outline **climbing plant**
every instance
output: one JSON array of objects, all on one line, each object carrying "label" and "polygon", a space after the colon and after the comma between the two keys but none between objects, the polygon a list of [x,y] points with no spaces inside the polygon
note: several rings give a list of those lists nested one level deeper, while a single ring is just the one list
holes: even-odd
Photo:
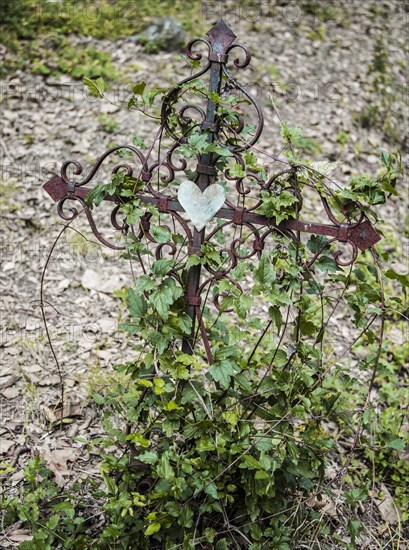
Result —
[{"label": "climbing plant", "polygon": [[[395,194],[402,169],[400,154],[380,150],[381,169],[377,178],[358,174],[342,185],[334,179],[334,165],[310,161],[299,146],[302,130],[282,122],[283,151],[278,157],[256,146],[257,126],[241,124],[242,114],[251,104],[248,95],[230,92],[236,82],[229,77],[225,88],[211,89],[198,75],[169,90],[148,90],[144,82],[135,84],[128,108],[163,121],[152,145],[146,147],[141,137],[134,136],[134,145],[110,150],[121,159],[109,180],[100,183],[81,197],[72,189],[60,200],[60,214],[69,199],[79,202],[90,218],[103,200],[115,200],[113,223],[123,236],[123,260],[131,263],[134,282],[119,293],[127,313],[122,328],[132,336],[134,360],[115,366],[119,383],[93,397],[101,412],[106,435],[86,444],[100,453],[103,485],[87,488],[103,512],[103,522],[96,525],[86,514],[86,503],[57,488],[37,458],[26,469],[26,501],[11,497],[3,504],[8,514],[31,526],[34,538],[20,548],[120,548],[213,549],[247,548],[251,550],[302,548],[318,540],[355,549],[364,526],[355,504],[368,498],[370,485],[353,479],[348,473],[357,453],[363,453],[362,461],[377,463],[376,447],[361,448],[371,416],[371,392],[379,376],[388,376],[381,351],[386,324],[403,304],[390,282],[408,286],[407,279],[391,269],[383,274],[378,253],[370,246],[359,257],[356,245],[341,254],[339,240],[320,234],[301,237],[300,212],[307,200],[312,201],[311,216],[329,215],[336,231],[378,219],[374,207]],[[252,222],[235,216],[234,223],[209,218],[205,238],[195,242],[185,217],[169,206],[173,199],[163,194],[211,173],[215,182],[224,189],[227,206],[255,216]],[[392,431],[382,433],[380,462],[403,450],[402,411]],[[334,533],[322,510],[348,478],[349,487],[342,499]],[[338,459],[338,470],[330,477],[327,467],[340,450],[335,425],[353,437],[349,450]],[[137,176],[128,165],[133,157],[156,159],[148,171],[145,162]],[[91,93],[104,98],[106,86],[102,79],[85,81]],[[358,372],[366,391],[347,401],[343,392],[353,389]],[[203,122],[200,99],[215,107],[216,119]],[[191,295],[189,281],[199,266],[203,275]],[[350,331],[349,343],[336,331],[340,318]],[[193,95],[189,108],[176,109],[177,100]],[[254,226],[260,215],[266,224],[262,232]],[[68,219],[67,228],[80,212],[75,210]],[[151,200],[140,192],[148,186]],[[195,67],[200,56],[191,55]],[[65,176],[70,163],[63,166]]]}]

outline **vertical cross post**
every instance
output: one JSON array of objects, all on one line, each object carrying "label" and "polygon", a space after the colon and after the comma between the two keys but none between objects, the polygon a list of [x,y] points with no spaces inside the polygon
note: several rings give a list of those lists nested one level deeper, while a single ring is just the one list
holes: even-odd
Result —
[{"label": "vertical cross post", "polygon": [[[222,19],[207,34],[211,48],[209,55],[210,69],[209,91],[220,94],[223,75],[223,65],[227,60],[227,49],[234,41],[236,36]],[[189,268],[187,279],[186,294],[186,312],[192,320],[192,331],[190,337],[183,340],[182,349],[184,353],[192,354],[195,342],[196,308],[199,304],[198,290],[200,284],[201,264]],[[199,159],[196,169],[198,176],[197,184],[202,192],[214,182],[215,169],[213,161],[214,157],[213,153],[204,153]],[[217,104],[212,98],[208,96],[205,119],[202,125],[202,130],[208,132],[208,142],[212,143],[218,130],[217,116]],[[199,232],[194,228],[192,243],[190,253],[199,253],[205,237],[205,228]]]}]

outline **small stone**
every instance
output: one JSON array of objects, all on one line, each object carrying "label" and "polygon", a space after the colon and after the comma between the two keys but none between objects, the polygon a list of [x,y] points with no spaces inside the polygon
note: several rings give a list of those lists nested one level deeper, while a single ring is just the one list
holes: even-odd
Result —
[{"label": "small stone", "polygon": [[15,387],[10,387],[5,389],[1,392],[4,398],[5,397],[7,399],[15,399],[20,394],[20,390],[17,387],[13,386]]},{"label": "small stone", "polygon": [[366,159],[369,164],[377,164],[378,162],[378,157],[375,155],[368,155]]},{"label": "small stone", "polygon": [[136,35],[131,36],[128,40],[141,43],[149,51],[170,51],[179,50],[184,47],[187,42],[187,35],[179,22],[174,18],[169,16],[161,19],[148,27],[142,32]]}]

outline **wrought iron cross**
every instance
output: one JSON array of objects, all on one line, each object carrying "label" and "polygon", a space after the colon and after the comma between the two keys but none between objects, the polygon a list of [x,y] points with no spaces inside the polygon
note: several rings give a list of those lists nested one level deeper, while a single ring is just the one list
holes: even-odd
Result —
[{"label": "wrought iron cross", "polygon": [[[105,152],[81,181],[74,181],[68,173],[70,168],[74,176],[80,176],[83,170],[79,162],[70,159],[62,165],[61,174],[51,178],[44,187],[54,201],[58,202],[57,212],[67,222],[78,215],[78,209],[72,208],[68,212],[64,209],[66,201],[78,201],[86,215],[93,233],[102,244],[115,249],[125,249],[109,241],[98,230],[91,211],[84,200],[91,189],[84,186],[94,178],[105,159],[120,150],[128,150],[139,166],[137,173],[129,164],[119,164],[113,168],[112,173],[124,170],[143,184],[137,195],[142,204],[154,206],[163,215],[182,228],[186,236],[186,253],[200,255],[203,244],[212,241],[218,232],[225,231],[230,239],[230,245],[222,248],[227,260],[223,268],[215,269],[205,265],[193,265],[188,271],[185,296],[186,312],[192,320],[192,336],[184,339],[182,348],[185,353],[192,353],[195,345],[196,324],[198,325],[209,361],[213,360],[201,313],[201,295],[211,284],[226,278],[235,283],[229,274],[241,258],[260,258],[268,237],[282,233],[296,240],[299,232],[323,235],[330,238],[308,263],[310,267],[327,245],[336,241],[349,244],[352,248],[352,257],[346,261],[341,259],[341,252],[335,253],[334,258],[339,265],[350,265],[355,261],[359,248],[362,252],[381,239],[362,211],[356,221],[339,221],[332,212],[327,197],[319,195],[331,224],[326,224],[290,219],[277,223],[274,218],[268,218],[257,212],[262,202],[260,191],[272,191],[279,177],[291,171],[296,174],[297,166],[274,175],[267,182],[260,179],[257,173],[247,174],[254,185],[250,189],[244,177],[233,178],[227,168],[223,174],[228,184],[232,185],[236,201],[228,196],[222,205],[216,205],[217,212],[211,213],[218,193],[204,193],[211,185],[216,187],[218,152],[206,152],[198,155],[183,196],[176,193],[178,186],[177,172],[185,173],[188,161],[180,156],[179,147],[188,143],[189,134],[194,127],[206,135],[207,143],[220,143],[228,147],[236,162],[244,168],[242,153],[255,145],[263,130],[263,113],[253,98],[237,81],[228,68],[229,54],[236,47],[245,55],[243,62],[236,58],[233,65],[239,70],[250,63],[250,52],[245,46],[235,43],[236,36],[222,19],[207,34],[207,39],[200,38],[192,40],[187,47],[187,57],[198,62],[203,55],[192,50],[199,42],[208,48],[207,63],[197,73],[185,79],[165,95],[162,105],[160,135],[166,134],[173,142],[159,161],[149,159],[153,149],[146,155],[133,145],[117,146]],[[241,93],[255,111],[255,127],[249,138],[243,131],[245,127],[242,115],[237,114],[237,123],[226,132],[226,127],[222,127],[218,101],[214,98],[229,94],[232,90]],[[155,238],[151,231],[151,213],[147,210],[136,228],[119,221],[117,217],[120,206],[118,197],[106,194],[103,200],[115,202],[111,217],[113,228],[124,233],[130,232],[155,244]],[[196,103],[185,103],[179,108],[177,103],[183,101],[190,84],[209,72],[208,92],[204,109]],[[207,226],[196,225],[189,198],[189,186],[197,200],[195,209],[202,207],[211,211]],[[156,257],[160,258],[166,245],[170,254],[175,254],[176,248],[173,242],[156,243]],[[253,192],[256,196],[250,206],[245,201]],[[252,245],[245,253],[241,248],[245,242]],[[201,276],[204,267],[207,277]],[[301,209],[301,197],[298,193],[299,204]],[[298,194],[296,186],[291,192]],[[167,173],[160,176],[164,169]]]}]

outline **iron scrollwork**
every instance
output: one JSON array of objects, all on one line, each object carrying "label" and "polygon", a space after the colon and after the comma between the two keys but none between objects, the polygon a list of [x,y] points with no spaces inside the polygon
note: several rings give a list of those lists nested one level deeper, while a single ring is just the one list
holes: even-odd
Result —
[{"label": "iron scrollwork", "polygon": [[[200,254],[203,246],[214,241],[223,232],[225,243],[219,249],[224,260],[223,267],[217,269],[209,265],[203,266],[207,276],[203,277],[202,266],[196,265],[189,269],[186,287],[186,308],[194,327],[197,320],[209,362],[212,357],[202,317],[201,296],[210,286],[224,278],[241,290],[240,284],[230,275],[241,260],[260,257],[268,239],[285,237],[297,242],[299,232],[313,233],[331,238],[313,256],[304,267],[310,269],[323,251],[332,243],[347,243],[353,252],[349,259],[341,258],[341,251],[335,252],[334,259],[339,266],[351,265],[357,257],[358,249],[364,250],[377,242],[380,238],[361,210],[357,220],[346,223],[335,218],[326,196],[319,195],[330,224],[301,221],[299,217],[276,223],[275,219],[266,217],[258,212],[262,199],[262,192],[280,192],[280,186],[275,187],[281,176],[295,183],[287,188],[297,199],[297,214],[302,210],[302,197],[297,182],[297,167],[291,167],[281,171],[265,181],[257,172],[247,172],[246,177],[235,177],[226,169],[223,175],[230,192],[224,205],[215,216],[216,224],[206,236],[205,230],[197,231],[185,218],[177,196],[175,181],[188,167],[188,162],[180,153],[179,148],[188,142],[188,137],[195,129],[207,133],[209,143],[217,142],[229,149],[236,163],[244,168],[243,153],[255,146],[262,132],[264,122],[262,110],[248,91],[241,86],[229,67],[230,56],[238,50],[238,56],[233,61],[233,68],[240,71],[249,65],[251,57],[248,47],[235,43],[236,35],[222,19],[207,34],[207,39],[197,37],[188,44],[186,54],[193,61],[201,61],[204,55],[195,49],[202,44],[207,50],[207,61],[199,71],[180,82],[164,96],[161,111],[161,123],[157,136],[165,135],[172,142],[160,159],[151,162],[150,156],[153,145],[146,156],[133,145],[118,146],[107,150],[81,179],[83,168],[79,161],[69,160],[62,165],[60,175],[50,179],[44,187],[54,201],[58,201],[57,212],[65,220],[71,220],[79,214],[79,208],[85,212],[91,229],[98,240],[107,247],[124,250],[126,246],[121,246],[106,239],[98,230],[91,211],[85,200],[90,190],[86,185],[97,178],[100,166],[120,150],[128,151],[133,160],[114,165],[111,172],[115,174],[121,171],[127,176],[143,182],[142,189],[136,193],[143,206],[154,205],[168,222],[161,222],[162,228],[177,224],[185,236],[185,251],[187,255]],[[119,219],[120,206],[118,197],[105,195],[104,200],[113,202],[111,224],[116,231],[125,234],[131,230],[136,237],[154,245],[156,258],[166,255],[176,256],[178,246],[172,241],[158,243],[151,226],[151,215],[148,209],[136,229]],[[244,131],[245,123],[243,113],[238,113],[232,124],[222,124],[215,95],[225,97],[233,92],[240,93],[253,113],[250,119],[254,124],[254,131],[246,138]],[[203,191],[216,181],[218,154],[204,153],[196,156],[194,183]],[[203,96],[205,104],[189,103],[186,99],[195,83],[207,73],[210,81]],[[195,344],[194,332],[183,344],[184,352],[191,353]],[[214,301],[216,308],[220,307],[220,296],[216,295]]]}]

